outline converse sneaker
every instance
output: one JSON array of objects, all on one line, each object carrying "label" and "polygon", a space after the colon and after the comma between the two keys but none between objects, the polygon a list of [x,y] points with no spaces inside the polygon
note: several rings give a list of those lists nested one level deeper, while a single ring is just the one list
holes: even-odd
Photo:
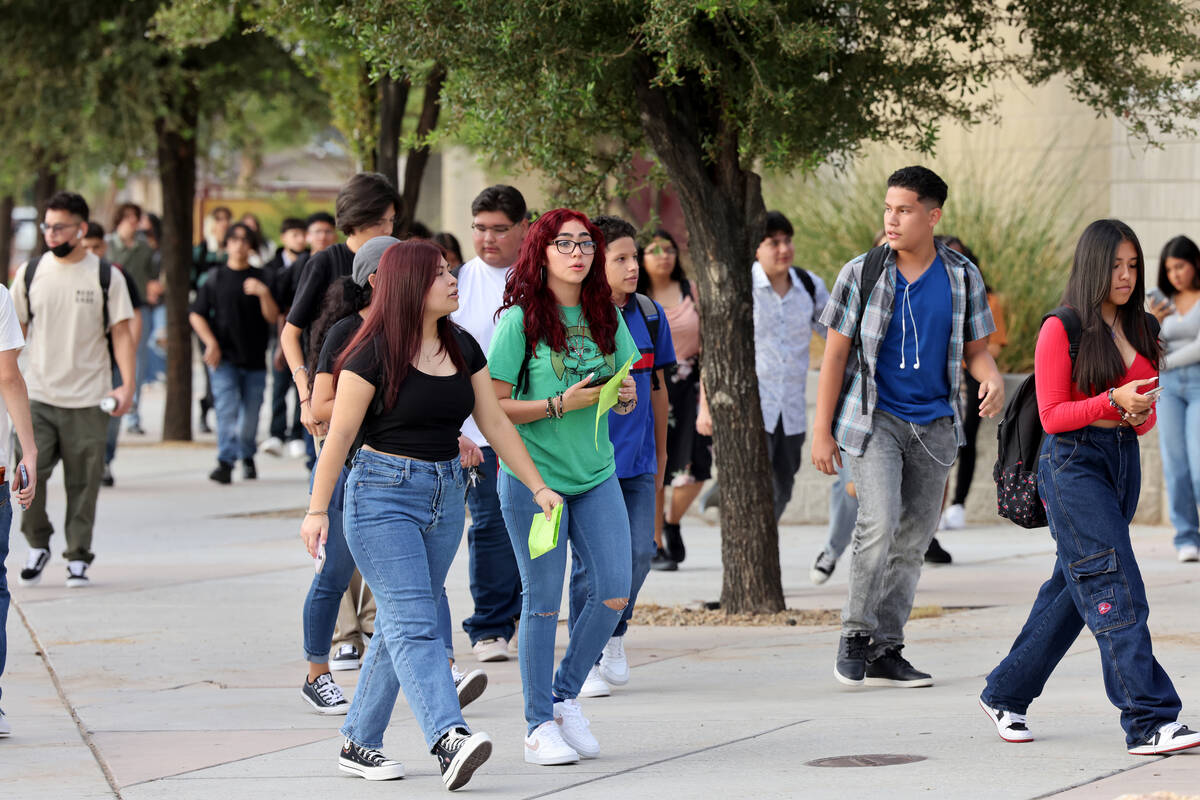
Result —
[{"label": "converse sneaker", "polygon": [[11,733],[11,727],[2,709],[0,709],[0,738],[8,737]]},{"label": "converse sneaker", "polygon": [[629,682],[630,670],[623,646],[623,637],[615,636],[610,638],[603,650],[599,666],[599,676],[610,685],[623,686]]},{"label": "converse sneaker", "polygon": [[1034,736],[1027,726],[1026,721],[1026,715],[999,709],[987,705],[981,697],[978,702],[981,708],[989,717],[995,725],[1000,738],[1007,742],[1014,743],[1024,743],[1034,741]]},{"label": "converse sneaker", "polygon": [[1195,562],[1200,561],[1200,549],[1195,545],[1187,544],[1180,547],[1177,552],[1177,557],[1179,562],[1184,563]]},{"label": "converse sneaker", "polygon": [[314,709],[318,713],[324,715],[343,715],[347,713],[350,704],[344,696],[340,688],[333,680],[331,674],[326,673],[319,676],[312,682],[305,681],[302,687],[302,696]]},{"label": "converse sneaker", "polygon": [[472,649],[478,661],[483,662],[489,662],[508,661],[508,641],[502,637],[494,637],[479,640],[473,645]]},{"label": "converse sneaker", "polygon": [[469,781],[473,774],[491,755],[493,744],[488,734],[480,732],[473,734],[462,728],[455,728],[444,735],[434,747],[433,753],[438,760],[443,782],[447,789],[452,791],[462,787]]},{"label": "converse sneaker", "polygon": [[823,550],[817,557],[810,571],[810,581],[815,585],[821,585],[828,581],[834,571],[836,564],[836,559],[832,558]]},{"label": "converse sneaker", "polygon": [[28,555],[26,565],[21,571],[19,577],[19,583],[23,586],[37,585],[41,579],[42,573],[50,558],[50,553],[48,549],[36,548],[30,548]]},{"label": "converse sneaker", "polygon": [[866,668],[867,654],[870,638],[868,634],[842,635],[840,640],[835,667],[835,678],[844,685],[857,686],[863,684]]},{"label": "converse sneaker", "polygon": [[86,574],[88,567],[88,563],[81,560],[73,560],[68,563],[65,585],[69,588],[81,588],[89,586],[89,580]]},{"label": "converse sneaker", "polygon": [[524,760],[528,763],[539,765],[559,765],[579,762],[580,755],[564,741],[560,727],[553,719],[541,724],[524,739]]},{"label": "converse sneaker", "polygon": [[939,530],[956,530],[965,528],[965,507],[961,504],[953,504],[946,508],[941,517],[939,526]]},{"label": "converse sneaker", "polygon": [[476,699],[482,694],[488,683],[487,674],[481,669],[477,669],[465,674],[455,664],[451,664],[451,669],[461,709]]},{"label": "converse sneaker", "polygon": [[400,762],[388,759],[378,750],[358,746],[349,739],[345,739],[339,758],[339,769],[344,772],[362,777],[368,780],[390,780],[404,777],[404,769]]},{"label": "converse sneaker", "polygon": [[579,696],[585,698],[606,697],[611,695],[611,687],[602,676],[599,668],[594,665],[589,671],[585,680],[579,692]]},{"label": "converse sneaker", "polygon": [[360,668],[360,654],[357,647],[351,644],[344,644],[339,647],[336,653],[331,656],[329,660],[329,666],[332,671],[341,671],[354,670]]},{"label": "converse sneaker", "polygon": [[1128,752],[1133,755],[1160,755],[1197,747],[1200,743],[1200,732],[1194,731],[1179,722],[1171,722],[1163,725],[1140,742],[1128,748]]},{"label": "converse sneaker", "polygon": [[903,645],[889,648],[867,662],[865,672],[865,684],[869,686],[883,686],[912,688],[933,686],[931,675],[915,669],[900,653]]},{"label": "converse sneaker", "polygon": [[598,742],[589,730],[590,723],[583,715],[579,702],[573,698],[554,703],[553,710],[556,724],[560,726],[563,740],[583,758],[594,758],[599,755],[600,749]]}]

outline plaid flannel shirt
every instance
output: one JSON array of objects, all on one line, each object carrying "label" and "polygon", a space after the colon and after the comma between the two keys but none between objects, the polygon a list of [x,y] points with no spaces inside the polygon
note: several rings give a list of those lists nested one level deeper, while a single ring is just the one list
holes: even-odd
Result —
[{"label": "plaid flannel shirt", "polygon": [[[860,291],[865,253],[845,265],[840,272],[820,320],[822,324],[852,339],[861,316],[862,353],[853,352],[848,360],[835,414],[832,434],[840,449],[861,457],[871,432],[873,413],[877,403],[876,360],[891,320],[894,307],[897,268],[895,254],[889,250],[882,273],[863,309]],[[960,390],[964,343],[983,338],[995,330],[981,273],[966,257],[938,242],[936,248],[950,279],[952,302],[952,321],[946,368],[950,390],[949,402],[954,411],[954,425],[959,446],[964,446],[965,440],[958,400]]]}]

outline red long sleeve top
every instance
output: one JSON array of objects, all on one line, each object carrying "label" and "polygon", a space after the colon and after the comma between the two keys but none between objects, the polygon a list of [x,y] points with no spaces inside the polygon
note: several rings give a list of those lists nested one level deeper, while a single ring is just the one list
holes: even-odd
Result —
[{"label": "red long sleeve top", "polygon": [[[1039,335],[1035,352],[1035,376],[1039,413],[1043,428],[1049,434],[1062,433],[1080,429],[1099,420],[1121,420],[1120,413],[1108,402],[1107,387],[1098,395],[1090,396],[1083,393],[1071,380],[1072,366],[1067,333],[1061,321],[1054,316],[1044,322]],[[1159,374],[1155,366],[1139,353],[1121,377],[1111,385],[1115,388],[1134,380],[1153,378]],[[1153,406],[1145,423],[1133,428],[1139,436],[1152,429],[1156,421],[1156,410]]]}]

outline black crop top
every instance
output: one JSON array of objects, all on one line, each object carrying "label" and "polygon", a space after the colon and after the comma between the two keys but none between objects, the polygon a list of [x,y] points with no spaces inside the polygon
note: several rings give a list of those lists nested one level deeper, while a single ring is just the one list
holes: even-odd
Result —
[{"label": "black crop top", "polygon": [[[433,376],[411,368],[402,384],[392,407],[378,414],[379,403],[372,402],[363,423],[364,444],[383,452],[428,461],[446,461],[459,457],[458,439],[462,423],[474,410],[475,397],[470,377],[486,366],[486,359],[476,340],[464,330],[452,324],[452,329],[469,371],[448,376]],[[371,348],[366,348],[347,361],[344,368],[373,384],[378,392],[381,384],[381,367]]]}]

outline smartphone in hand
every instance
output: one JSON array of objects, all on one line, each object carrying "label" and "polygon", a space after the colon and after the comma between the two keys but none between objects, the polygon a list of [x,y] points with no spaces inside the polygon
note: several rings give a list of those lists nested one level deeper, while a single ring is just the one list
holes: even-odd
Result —
[{"label": "smartphone in hand", "polygon": [[[29,477],[28,472],[24,464],[20,464],[18,467],[18,486],[19,490],[23,490],[29,487]],[[22,503],[21,505],[22,509],[27,510],[29,505]]]}]

